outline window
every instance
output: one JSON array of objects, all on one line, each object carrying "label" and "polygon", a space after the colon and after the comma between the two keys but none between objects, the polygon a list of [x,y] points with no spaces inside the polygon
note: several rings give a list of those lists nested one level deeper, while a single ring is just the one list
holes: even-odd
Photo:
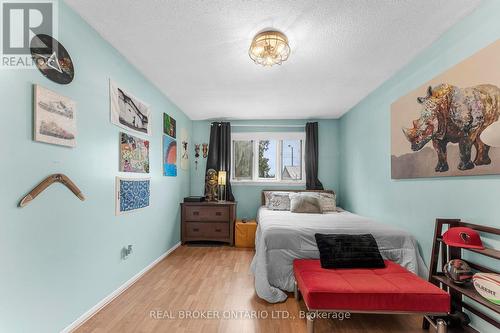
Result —
[{"label": "window", "polygon": [[239,180],[252,180],[253,174],[253,140],[233,140],[233,161],[232,163],[234,166],[233,178]]},{"label": "window", "polygon": [[232,182],[239,183],[290,183],[301,184],[305,183],[304,161],[303,147],[305,139],[305,134],[301,132],[293,133],[245,133],[232,133]]}]

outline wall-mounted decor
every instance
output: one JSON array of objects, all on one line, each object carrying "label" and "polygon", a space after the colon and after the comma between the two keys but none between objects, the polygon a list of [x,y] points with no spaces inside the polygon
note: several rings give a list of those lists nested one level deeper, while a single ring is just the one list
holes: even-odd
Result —
[{"label": "wall-mounted decor", "polygon": [[150,178],[126,178],[116,177],[116,188],[115,213],[117,215],[148,207],[150,204]]},{"label": "wall-mounted decor", "polygon": [[198,162],[198,160],[200,156],[200,144],[195,144],[195,170],[197,170]]},{"label": "wall-mounted decor", "polygon": [[73,63],[69,54],[62,44],[60,42],[48,35],[42,34],[38,34],[31,39],[30,46],[32,57],[38,69],[44,76],[53,81],[60,84],[69,84],[74,79],[74,70]]},{"label": "wall-mounted decor", "polygon": [[441,74],[393,103],[391,109],[391,145],[392,151],[391,162],[393,179],[424,177],[459,176],[494,174],[500,174],[500,148],[490,147],[482,142],[481,135],[486,128],[498,121],[500,114],[500,43],[499,40]]},{"label": "wall-mounted decor", "polygon": [[176,120],[170,116],[165,113],[163,115],[163,128],[164,134],[168,135],[173,138],[176,138]]},{"label": "wall-mounted decor", "polygon": [[38,195],[51,185],[55,183],[60,183],[64,185],[76,196],[82,201],[84,201],[85,197],[82,192],[66,175],[62,174],[53,174],[46,178],[35,187],[25,196],[22,199],[19,203],[19,207],[25,207],[29,203],[35,199]]},{"label": "wall-mounted decor", "polygon": [[150,110],[149,106],[124,90],[118,87],[115,83],[110,80],[110,110],[111,122],[116,125],[127,130],[133,131],[140,134],[151,135],[151,127]]},{"label": "wall-mounted decor", "polygon": [[149,141],[141,139],[125,133],[120,132],[120,172],[149,173]]},{"label": "wall-mounted decor", "polygon": [[176,140],[168,136],[163,135],[163,172],[164,176],[177,176],[177,147]]},{"label": "wall-mounted decor", "polygon": [[76,147],[76,137],[77,133],[76,120],[76,103],[70,99],[38,85],[34,85],[34,140],[47,143],[72,147]]},{"label": "wall-mounted decor", "polygon": [[208,143],[204,143],[203,142],[202,147],[203,158],[207,158],[208,156]]},{"label": "wall-mounted decor", "polygon": [[180,132],[181,150],[181,162],[180,160],[181,169],[186,170],[190,169],[189,168],[189,162],[188,143],[189,139],[187,130],[183,127]]}]

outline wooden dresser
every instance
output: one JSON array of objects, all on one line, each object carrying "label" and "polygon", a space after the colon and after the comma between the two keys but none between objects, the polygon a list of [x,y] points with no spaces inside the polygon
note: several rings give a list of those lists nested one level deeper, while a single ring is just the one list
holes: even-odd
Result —
[{"label": "wooden dresser", "polygon": [[189,202],[181,203],[181,240],[182,244],[191,241],[217,241],[229,243],[232,246],[234,242],[234,224],[236,217],[236,202]]}]

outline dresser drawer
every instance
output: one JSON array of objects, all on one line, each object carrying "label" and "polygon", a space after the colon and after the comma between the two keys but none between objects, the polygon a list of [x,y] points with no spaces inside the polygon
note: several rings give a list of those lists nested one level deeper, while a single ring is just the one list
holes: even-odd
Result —
[{"label": "dresser drawer", "polygon": [[185,226],[186,230],[186,236],[189,238],[227,238],[229,235],[229,223],[213,222],[186,222]]},{"label": "dresser drawer", "polygon": [[185,215],[186,221],[228,221],[229,217],[229,208],[224,206],[220,207],[216,206],[185,206]]}]

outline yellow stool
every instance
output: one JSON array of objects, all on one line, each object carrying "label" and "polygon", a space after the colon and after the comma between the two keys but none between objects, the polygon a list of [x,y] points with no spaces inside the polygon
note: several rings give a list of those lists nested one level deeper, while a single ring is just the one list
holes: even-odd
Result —
[{"label": "yellow stool", "polygon": [[255,248],[255,235],[257,224],[255,220],[250,220],[245,223],[237,219],[235,227],[235,246],[238,248]]}]

